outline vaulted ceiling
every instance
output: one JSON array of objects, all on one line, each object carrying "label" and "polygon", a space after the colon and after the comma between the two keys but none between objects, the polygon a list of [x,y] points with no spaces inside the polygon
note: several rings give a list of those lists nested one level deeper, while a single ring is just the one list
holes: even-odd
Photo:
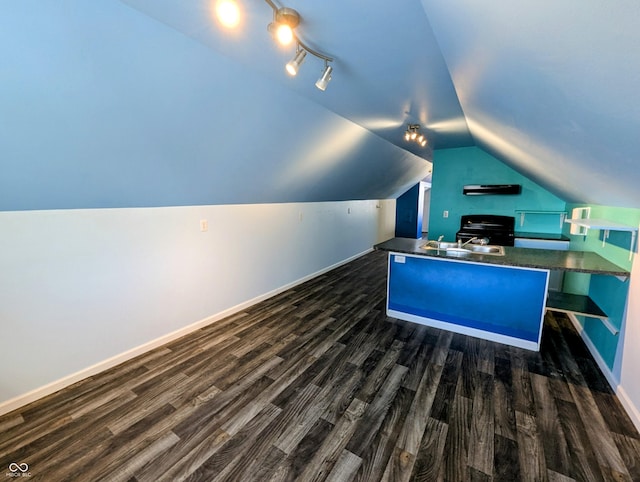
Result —
[{"label": "vaulted ceiling", "polygon": [[[296,33],[309,46],[334,58],[333,79],[324,93],[314,87],[324,63],[309,54],[297,77],[288,77],[283,66],[294,55],[294,47],[278,48],[266,30],[274,12],[264,0],[238,0],[243,18],[237,30],[223,29],[216,21],[211,0],[136,0],[80,2],[69,0],[24,0],[0,5],[0,54],[4,60],[0,73],[2,112],[0,119],[0,210],[339,200],[395,197],[429,173],[434,149],[477,145],[566,200],[624,207],[640,207],[640,135],[640,100],[637,93],[640,71],[640,5],[631,0],[617,2],[469,0],[339,1],[275,3],[296,9],[303,17]],[[427,149],[405,142],[402,135],[408,123],[419,123],[430,139]]]}]

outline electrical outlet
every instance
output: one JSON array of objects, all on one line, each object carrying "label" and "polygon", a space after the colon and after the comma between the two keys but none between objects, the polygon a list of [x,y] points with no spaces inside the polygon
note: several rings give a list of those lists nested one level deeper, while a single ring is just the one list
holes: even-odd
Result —
[{"label": "electrical outlet", "polygon": [[200,228],[201,232],[205,232],[208,231],[208,221],[205,219],[201,219],[200,222]]},{"label": "electrical outlet", "polygon": [[449,212],[448,210],[444,210],[443,213],[443,218],[448,218],[449,216]]}]

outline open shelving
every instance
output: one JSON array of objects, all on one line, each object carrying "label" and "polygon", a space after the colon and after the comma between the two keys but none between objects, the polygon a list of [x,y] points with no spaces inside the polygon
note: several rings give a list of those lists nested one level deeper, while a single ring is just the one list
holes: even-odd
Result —
[{"label": "open shelving", "polygon": [[529,215],[540,215],[559,216],[559,227],[562,228],[564,222],[566,217],[566,212],[562,211],[553,211],[531,210],[516,210],[515,213],[519,215],[519,223],[520,227],[524,227],[526,216]]},{"label": "open shelving", "polygon": [[595,229],[604,231],[602,242],[604,247],[609,236],[610,231],[624,231],[632,233],[629,248],[629,259],[631,260],[637,238],[638,227],[625,224],[604,219],[598,219],[584,218],[582,219],[566,219],[565,222],[581,227],[585,229],[584,235],[586,236],[586,232],[590,229]]},{"label": "open shelving", "polygon": [[588,296],[559,292],[549,291],[546,303],[547,309],[560,312],[595,318],[599,319],[604,325],[613,335],[617,335],[619,331],[611,322],[605,312]]}]

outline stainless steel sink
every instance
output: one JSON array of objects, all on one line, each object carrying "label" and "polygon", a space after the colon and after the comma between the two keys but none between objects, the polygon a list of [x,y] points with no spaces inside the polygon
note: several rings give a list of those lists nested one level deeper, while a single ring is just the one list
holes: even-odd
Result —
[{"label": "stainless steel sink", "polygon": [[474,253],[487,254],[500,256],[504,256],[504,246],[486,245],[472,245],[467,247]]},{"label": "stainless steel sink", "polygon": [[461,247],[455,242],[448,242],[428,241],[427,243],[421,246],[422,249],[431,250],[445,251],[447,255],[458,256],[477,254],[499,256],[504,256],[504,246],[492,245],[468,244]]},{"label": "stainless steel sink", "polygon": [[446,250],[447,254],[459,256],[469,254],[480,254],[485,255],[504,256],[504,247],[500,246],[488,245],[468,245],[464,247],[458,248],[456,244],[456,247],[451,247]]},{"label": "stainless steel sink", "polygon": [[458,246],[456,242],[446,242],[430,241],[426,244],[422,246],[423,249],[432,250],[446,250],[451,248],[455,248]]}]

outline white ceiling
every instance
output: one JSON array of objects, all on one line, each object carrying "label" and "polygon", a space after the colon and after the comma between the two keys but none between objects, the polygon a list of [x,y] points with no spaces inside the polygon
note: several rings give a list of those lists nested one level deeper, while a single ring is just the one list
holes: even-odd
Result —
[{"label": "white ceiling", "polygon": [[404,149],[429,159],[432,153],[405,144],[401,137],[407,122],[418,122],[429,129],[431,144],[435,149],[476,144],[569,201],[581,201],[609,205],[640,206],[640,167],[637,158],[640,148],[640,99],[637,93],[640,70],[640,5],[637,1],[527,0],[516,2],[504,0],[407,0],[400,2],[327,0],[322,2],[289,1],[285,6],[297,9],[303,18],[297,32],[305,43],[335,58],[333,80],[324,94],[313,87],[323,64],[309,55],[298,77],[290,80],[282,69],[294,50],[279,51],[265,31],[273,13],[265,1],[239,0],[245,16],[242,28],[233,34],[222,30],[212,19],[209,0],[126,0],[127,4],[227,56],[278,82]]}]

